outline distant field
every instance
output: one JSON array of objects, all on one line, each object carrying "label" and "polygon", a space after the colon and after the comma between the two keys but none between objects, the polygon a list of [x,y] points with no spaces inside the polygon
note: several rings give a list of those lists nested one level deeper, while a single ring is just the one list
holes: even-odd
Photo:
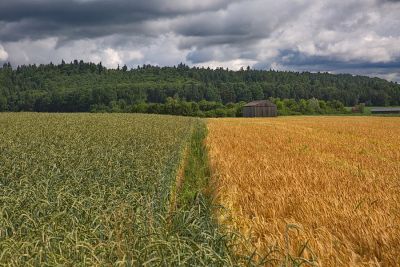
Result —
[{"label": "distant field", "polygon": [[396,266],[400,261],[400,118],[354,117],[285,117],[269,119],[208,119],[209,134],[207,138],[211,167],[217,187],[217,202],[228,208],[228,212],[220,214],[219,220],[251,238],[251,243],[257,250],[260,258],[265,255],[268,262],[273,266],[280,264],[310,266],[317,263],[322,266]]},{"label": "distant field", "polygon": [[154,265],[175,266],[182,264],[196,265],[202,263],[209,265],[224,265],[223,244],[211,225],[198,201],[189,207],[172,208],[171,198],[176,186],[176,179],[185,147],[189,144],[195,129],[203,127],[200,119],[166,116],[110,114],[65,114],[1,113],[0,118],[0,265],[21,266],[150,266]]}]

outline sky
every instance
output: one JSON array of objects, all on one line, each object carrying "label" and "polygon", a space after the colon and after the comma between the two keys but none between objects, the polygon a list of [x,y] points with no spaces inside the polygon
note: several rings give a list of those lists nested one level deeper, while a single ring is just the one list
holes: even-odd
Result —
[{"label": "sky", "polygon": [[400,0],[204,0],[0,0],[0,63],[9,62],[14,66],[24,64],[59,63],[63,59],[68,62],[75,59],[94,62],[113,68],[124,65],[131,67],[144,64],[172,66],[182,62],[191,66],[222,67],[236,70],[248,66],[257,69],[343,73],[381,77],[388,80],[400,82]]}]

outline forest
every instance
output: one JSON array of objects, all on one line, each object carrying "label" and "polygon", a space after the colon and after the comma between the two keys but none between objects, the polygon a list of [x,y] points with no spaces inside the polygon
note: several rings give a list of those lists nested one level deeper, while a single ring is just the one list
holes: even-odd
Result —
[{"label": "forest", "polygon": [[154,113],[207,117],[240,116],[242,104],[250,101],[269,98],[277,104],[281,114],[321,114],[345,112],[344,106],[353,106],[359,103],[364,103],[368,106],[393,106],[400,105],[400,85],[383,79],[347,74],[338,74],[265,70],[254,70],[249,67],[236,71],[220,68],[215,69],[194,67],[190,67],[182,63],[172,67],[162,67],[145,65],[130,69],[126,66],[110,69],[104,67],[101,63],[97,64],[75,60],[69,63],[63,61],[59,64],[24,65],[13,67],[7,62],[0,69],[0,111],[71,112],[131,112]]}]

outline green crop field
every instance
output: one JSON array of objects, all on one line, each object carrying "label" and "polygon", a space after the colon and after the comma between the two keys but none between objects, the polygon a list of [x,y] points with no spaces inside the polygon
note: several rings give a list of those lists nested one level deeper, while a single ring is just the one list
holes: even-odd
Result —
[{"label": "green crop field", "polygon": [[[207,205],[203,203],[202,192],[196,192],[194,185],[178,185],[186,197],[173,204],[172,197],[177,189],[176,180],[184,155],[185,147],[195,144],[205,129],[202,121],[192,118],[149,115],[107,114],[64,114],[4,113],[0,115],[0,265],[37,266],[66,265],[70,266],[109,265],[129,266],[134,265],[226,265],[232,262],[231,256],[227,254],[226,242],[211,218]],[[196,165],[196,156],[189,152],[190,166]],[[192,170],[185,168],[186,174]]]}]

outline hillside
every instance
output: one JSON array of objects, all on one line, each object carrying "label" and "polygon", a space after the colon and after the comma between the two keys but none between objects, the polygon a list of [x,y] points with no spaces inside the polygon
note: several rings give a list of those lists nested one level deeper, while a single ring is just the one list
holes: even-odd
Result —
[{"label": "hillside", "polygon": [[88,63],[76,60],[70,63],[39,65],[19,66],[13,69],[10,64],[5,64],[0,70],[0,111],[39,111],[62,112],[86,112],[104,106],[113,106],[122,109],[129,106],[141,103],[165,103],[168,97],[183,99],[195,102],[203,100],[226,104],[268,98],[308,99],[315,98],[327,101],[338,100],[348,107],[360,102],[364,102],[368,105],[386,106],[391,105],[400,105],[400,85],[383,79],[345,74],[336,75],[325,73],[266,71],[249,69],[237,71],[222,69],[191,68],[180,63],[177,67],[160,67],[145,65],[129,70],[126,66],[116,69],[108,69],[100,64]]}]

